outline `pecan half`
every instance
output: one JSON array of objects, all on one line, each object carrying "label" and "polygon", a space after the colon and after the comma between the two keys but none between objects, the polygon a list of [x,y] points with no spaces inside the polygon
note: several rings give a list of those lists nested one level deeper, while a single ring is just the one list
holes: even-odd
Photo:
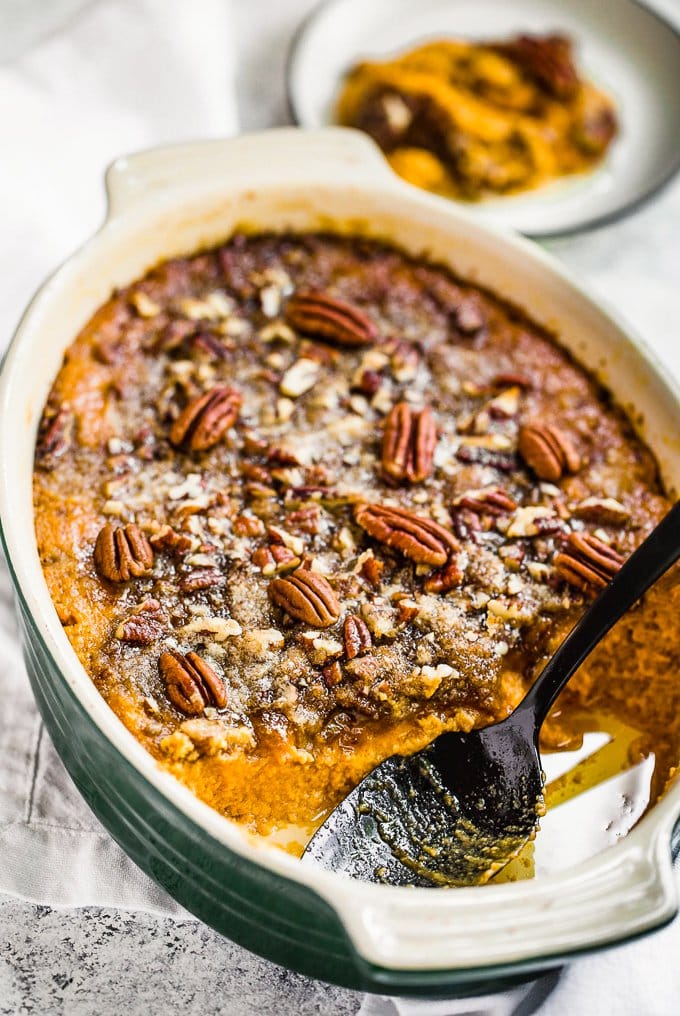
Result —
[{"label": "pecan half", "polygon": [[454,535],[437,523],[405,509],[362,503],[355,507],[354,517],[358,525],[380,542],[397,551],[416,563],[428,564],[438,567],[445,565],[451,556],[459,550],[459,545]]},{"label": "pecan half", "polygon": [[324,576],[305,568],[300,568],[287,578],[276,578],[270,582],[268,591],[270,599],[292,617],[318,628],[328,627],[337,621],[341,612],[341,606],[331,586]]},{"label": "pecan half", "polygon": [[547,481],[556,482],[567,472],[574,473],[580,468],[580,457],[570,440],[564,432],[555,426],[539,422],[530,422],[520,428],[517,450],[528,466],[530,466],[539,478]]},{"label": "pecan half", "polygon": [[378,330],[373,321],[359,309],[346,301],[332,297],[321,292],[310,291],[296,293],[289,299],[285,314],[287,323],[301,333],[322,338],[346,347],[356,347],[374,344],[378,337]]},{"label": "pecan half", "polygon": [[228,386],[217,385],[201,396],[189,403],[174,423],[170,432],[169,438],[173,446],[194,452],[204,451],[216,445],[237,419],[242,401],[242,396],[237,390]]},{"label": "pecan half", "polygon": [[455,506],[479,514],[485,514],[497,516],[513,512],[517,506],[513,498],[501,488],[489,488],[478,490],[469,490],[455,500]]},{"label": "pecan half", "polygon": [[572,43],[568,37],[557,34],[543,36],[522,34],[506,43],[496,44],[493,48],[515,62],[549,92],[558,98],[569,99],[576,94],[580,86],[579,78],[572,57]]},{"label": "pecan half", "polygon": [[605,587],[623,565],[625,559],[610,546],[592,535],[583,533],[571,533],[563,550],[555,556],[554,564],[561,577],[583,591],[599,590]]},{"label": "pecan half", "polygon": [[96,569],[101,577],[113,582],[122,582],[149,574],[153,566],[154,557],[152,548],[147,538],[138,526],[133,523],[118,527],[108,524],[102,528],[96,540],[93,557]]},{"label": "pecan half", "polygon": [[350,660],[369,651],[372,647],[372,640],[370,632],[366,624],[363,619],[356,615],[348,615],[344,623],[343,634],[346,657]]},{"label": "pecan half", "polygon": [[226,690],[224,682],[204,659],[193,651],[185,655],[175,651],[166,651],[159,658],[159,672],[166,686],[168,698],[179,710],[187,715],[200,715],[207,706],[222,708],[226,706],[227,700]]},{"label": "pecan half", "polygon": [[382,467],[385,474],[393,480],[400,482],[418,483],[426,479],[432,471],[437,437],[436,424],[431,410],[428,406],[416,412],[405,402],[400,402],[393,407],[386,419],[384,428],[382,446]]}]

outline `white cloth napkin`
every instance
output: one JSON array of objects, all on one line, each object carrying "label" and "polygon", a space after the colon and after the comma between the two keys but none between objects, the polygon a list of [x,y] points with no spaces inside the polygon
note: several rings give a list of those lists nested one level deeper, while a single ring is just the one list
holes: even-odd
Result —
[{"label": "white cloth napkin", "polygon": [[[117,155],[154,145],[236,132],[234,43],[229,4],[221,0],[100,0],[82,6],[66,21],[14,61],[0,66],[0,279],[0,344],[4,347],[26,303],[47,274],[96,229],[104,214],[103,170]],[[107,905],[176,912],[181,909],[139,871],[108,836],[76,792],[41,725],[20,658],[7,575],[4,565],[0,577],[0,781],[0,890],[37,902],[55,905]]]},{"label": "white cloth napkin", "polygon": [[[241,0],[232,8],[228,0],[93,0],[79,5],[68,0],[68,7],[81,9],[65,23],[51,17],[50,33],[0,70],[0,352],[27,302],[45,275],[96,228],[103,215],[102,171],[116,155],[152,145],[231,133],[237,130],[236,99],[238,95],[243,129],[264,126],[280,117],[283,109],[281,78],[285,41],[313,0]],[[39,720],[21,659],[6,567],[0,565],[0,872],[0,891],[49,906],[108,906],[187,916],[185,912],[138,870],[109,837],[76,792]],[[573,963],[545,1001],[558,978],[552,974],[532,987],[466,1001],[428,1002],[365,996],[360,1016],[524,1016],[540,1010],[541,1016],[567,1016],[613,1011],[622,1016],[668,1016],[676,1011],[680,988],[680,921],[647,940]],[[666,217],[640,227],[628,226],[625,241],[610,239],[612,234],[556,245],[559,254],[589,276],[596,287],[629,315],[665,358],[670,369],[680,373],[677,337],[679,275],[675,259],[658,255],[660,249],[672,250],[680,223],[680,187],[666,201]],[[235,35],[241,64],[237,79]]]}]

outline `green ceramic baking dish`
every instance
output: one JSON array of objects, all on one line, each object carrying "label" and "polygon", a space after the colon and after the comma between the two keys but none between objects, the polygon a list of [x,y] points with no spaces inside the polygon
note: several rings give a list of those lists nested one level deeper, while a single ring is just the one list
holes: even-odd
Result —
[{"label": "green ceramic baking dish", "polygon": [[678,909],[669,848],[680,811],[680,784],[673,787],[624,840],[573,868],[533,881],[457,890],[396,888],[354,882],[305,864],[247,833],[200,802],[152,759],[110,710],[82,668],[61,627],[43,579],[33,531],[31,481],[35,433],[44,402],[67,345],[113,288],[128,283],[156,262],[223,241],[237,228],[304,230],[323,228],[392,240],[410,252],[427,254],[530,310],[630,409],[658,459],[668,489],[680,488],[680,396],[638,340],[604,311],[542,251],[525,241],[479,224],[471,213],[399,182],[370,141],[353,131],[331,129],[310,133],[286,129],[235,139],[150,151],[116,162],[108,173],[109,213],[103,228],[46,283],[27,311],[6,357],[0,382],[0,507],[3,539],[16,590],[28,670],[44,721],[68,770],[93,811],[133,860],[186,908],[230,938],[279,963],[327,981],[380,992],[429,996],[470,993],[504,985],[559,964],[572,955],[643,934],[668,922]]}]

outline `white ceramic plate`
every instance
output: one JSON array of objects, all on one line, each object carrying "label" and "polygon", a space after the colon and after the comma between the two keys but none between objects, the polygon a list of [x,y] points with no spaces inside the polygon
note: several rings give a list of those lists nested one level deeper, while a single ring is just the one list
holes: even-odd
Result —
[{"label": "white ceramic plate", "polygon": [[493,199],[472,206],[477,215],[538,238],[583,230],[611,221],[633,210],[658,191],[680,168],[680,33],[636,0],[491,0],[328,0],[319,6],[302,26],[289,54],[287,77],[289,103],[293,119],[303,127],[318,127],[331,123],[333,106],[343,74],[359,59],[386,56],[432,37],[500,38],[521,32],[564,31],[576,40],[579,68],[615,98],[622,129],[603,166],[591,174],[553,183],[529,194]]}]

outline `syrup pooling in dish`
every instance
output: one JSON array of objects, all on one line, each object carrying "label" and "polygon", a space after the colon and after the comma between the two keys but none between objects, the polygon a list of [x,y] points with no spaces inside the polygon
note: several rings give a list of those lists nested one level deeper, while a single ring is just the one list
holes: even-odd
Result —
[{"label": "syrup pooling in dish", "polygon": [[[36,448],[35,489],[36,534],[45,575],[65,632],[104,698],[146,748],[204,801],[257,833],[274,836],[293,852],[353,785],[383,757],[420,750],[444,729],[470,729],[505,716],[602,584],[668,509],[653,457],[599,387],[525,314],[439,268],[377,242],[313,234],[237,236],[218,249],[165,263],[109,299],[68,349],[43,415]],[[679,752],[677,588],[670,575],[618,626],[577,676],[545,738],[554,748],[571,744],[583,727],[569,727],[568,702],[629,719],[641,734],[635,751],[657,754],[652,800],[659,795]]]}]

